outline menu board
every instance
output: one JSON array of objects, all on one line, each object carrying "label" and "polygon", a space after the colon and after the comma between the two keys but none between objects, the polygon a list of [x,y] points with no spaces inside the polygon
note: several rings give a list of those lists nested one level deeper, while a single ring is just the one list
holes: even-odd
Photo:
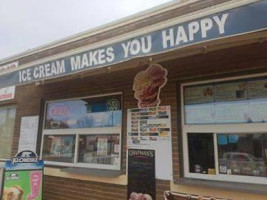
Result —
[{"label": "menu board", "polygon": [[136,200],[140,199],[155,200],[156,198],[156,190],[155,167],[155,151],[153,150],[133,149],[129,149],[128,152],[128,196],[127,200]]},{"label": "menu board", "polygon": [[161,106],[159,107],[155,107],[136,109],[129,109],[128,112],[128,143],[129,145],[133,144],[138,144],[153,143],[157,141],[168,140],[170,140],[171,135],[170,120],[170,107],[168,106]]},{"label": "menu board", "polygon": [[37,116],[33,116],[29,117],[22,117],[21,124],[20,132],[19,147],[18,151],[28,150],[35,151],[36,151],[37,136],[38,132],[38,127],[39,117]]},{"label": "menu board", "polygon": [[267,122],[267,78],[254,78],[250,79],[219,83],[213,83],[208,85],[192,86],[188,86],[184,88],[184,104],[185,124],[209,124],[240,123],[262,123]]},{"label": "menu board", "polygon": [[186,87],[184,93],[184,99],[185,105],[192,104],[204,103],[213,102],[214,100],[214,90],[213,85],[205,85],[203,86],[198,86],[190,87]]},{"label": "menu board", "polygon": [[127,118],[127,131],[128,135],[127,138],[127,142],[128,148],[141,149],[148,149],[156,151],[156,177],[160,179],[167,180],[172,180],[172,152],[171,145],[172,147],[171,138],[171,125],[170,106],[158,106],[160,107],[140,108],[128,109]]},{"label": "menu board", "polygon": [[228,83],[216,84],[214,88],[215,88],[215,100],[216,102],[221,101],[231,101],[247,99],[247,92],[246,83],[244,82],[234,82],[232,83]]},{"label": "menu board", "polygon": [[258,80],[248,81],[247,86],[248,84],[248,91],[249,99],[262,98],[267,98],[267,79],[263,79],[265,80]]}]

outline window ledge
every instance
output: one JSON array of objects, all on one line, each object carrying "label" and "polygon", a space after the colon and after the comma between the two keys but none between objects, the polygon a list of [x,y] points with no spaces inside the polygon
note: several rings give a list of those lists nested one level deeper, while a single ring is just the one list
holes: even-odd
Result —
[{"label": "window ledge", "polygon": [[90,169],[82,168],[78,168],[74,167],[76,168],[61,168],[60,171],[68,173],[78,174],[83,175],[95,176],[100,177],[117,177],[121,175],[122,175],[122,171],[116,170],[112,170],[96,169]]},{"label": "window ledge", "polygon": [[[81,170],[81,168],[63,168],[47,167],[47,165],[44,169],[44,175],[71,179],[81,180],[88,181],[92,181],[96,182],[113,184],[120,185],[127,185],[127,176],[124,174],[122,174],[122,171],[100,170],[101,169],[93,170],[85,169]],[[105,171],[110,171],[108,172]]]},{"label": "window ledge", "polygon": [[206,187],[218,189],[228,190],[233,191],[245,192],[250,193],[261,194],[265,195],[267,194],[266,185],[257,184],[243,183],[231,182],[221,181],[205,180],[189,178],[179,178],[181,179],[177,179],[173,182],[176,184],[185,185],[197,186],[202,187]]}]

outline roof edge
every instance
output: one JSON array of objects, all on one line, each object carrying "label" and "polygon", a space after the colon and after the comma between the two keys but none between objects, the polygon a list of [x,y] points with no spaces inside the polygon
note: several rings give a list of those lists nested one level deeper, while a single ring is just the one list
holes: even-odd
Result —
[{"label": "roof edge", "polygon": [[8,63],[21,58],[27,56],[40,52],[53,48],[69,43],[77,41],[93,35],[117,28],[117,27],[124,26],[131,23],[136,22],[149,17],[154,16],[167,11],[175,9],[179,7],[182,7],[189,4],[197,2],[202,0],[173,0],[173,1],[163,4],[135,14],[116,20],[96,27],[76,34],[65,37],[61,39],[50,42],[33,48],[29,50],[23,51],[20,53],[15,54],[2,59],[0,59],[0,65]]}]

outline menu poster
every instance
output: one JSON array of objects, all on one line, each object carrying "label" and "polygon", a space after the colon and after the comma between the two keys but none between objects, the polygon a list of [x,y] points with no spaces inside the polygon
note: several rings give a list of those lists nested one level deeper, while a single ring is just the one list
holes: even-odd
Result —
[{"label": "menu poster", "polygon": [[267,98],[267,79],[263,79],[265,80],[259,80],[249,81],[247,82],[248,88],[248,93],[249,99],[262,98]]},{"label": "menu poster", "polygon": [[153,150],[133,149],[129,149],[128,152],[128,195],[127,200],[140,200],[138,199],[155,200],[156,198],[156,190],[155,167],[155,151]]},{"label": "menu poster", "polygon": [[36,147],[38,130],[39,117],[37,116],[33,116],[29,117],[22,117],[21,124],[20,132],[19,147],[18,151],[21,152],[19,151],[27,150],[36,151]]},{"label": "menu poster", "polygon": [[229,101],[242,100],[247,99],[247,86],[246,82],[241,82],[228,83],[216,84],[215,87],[215,101],[218,102],[225,101]]},{"label": "menu poster", "polygon": [[172,180],[172,156],[171,127],[171,123],[170,106],[160,106],[158,107],[140,108],[128,109],[127,118],[127,131],[128,135],[127,138],[127,142],[128,148],[137,149],[150,149],[156,151],[156,178],[164,180]]},{"label": "menu poster", "polygon": [[193,104],[206,103],[213,102],[214,100],[214,86],[212,85],[203,85],[205,86],[200,86],[186,87],[184,91],[184,97],[185,105]]},{"label": "menu poster", "polygon": [[108,138],[106,137],[99,137],[97,143],[97,155],[100,156],[107,156],[108,152]]},{"label": "menu poster", "polygon": [[170,119],[170,106],[161,106],[159,107],[155,107],[136,109],[128,109],[128,143],[129,145],[154,143],[155,142],[165,140],[169,140],[171,136]]}]

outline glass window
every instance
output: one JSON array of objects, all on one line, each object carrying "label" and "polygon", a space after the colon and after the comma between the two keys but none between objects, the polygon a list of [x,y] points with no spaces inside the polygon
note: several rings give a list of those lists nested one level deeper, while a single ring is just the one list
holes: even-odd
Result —
[{"label": "glass window", "polygon": [[218,144],[219,170],[219,174],[238,175],[256,176],[260,176],[267,177],[267,134],[218,134],[217,137]]},{"label": "glass window", "polygon": [[252,79],[248,79],[216,83],[193,86],[188,86],[184,88],[184,105],[185,124],[221,124],[244,123],[263,123],[267,122],[267,78],[254,78]]},{"label": "glass window", "polygon": [[0,108],[0,151],[0,158],[5,159],[9,159],[11,156],[13,138],[14,130],[15,117],[16,113],[16,109],[14,108]]},{"label": "glass window", "polygon": [[47,164],[52,165],[83,167],[105,169],[119,170],[121,165],[121,128],[122,120],[121,95],[110,95],[106,96],[66,100],[52,102],[46,103],[46,108],[45,123],[43,131],[42,158]]},{"label": "glass window", "polygon": [[190,173],[214,174],[215,172],[214,152],[213,135],[212,133],[200,133],[202,134],[196,133],[189,133],[188,136],[189,157]]},{"label": "glass window", "polygon": [[108,165],[118,165],[119,160],[120,144],[120,136],[119,134],[115,134],[109,135],[99,134],[101,135],[90,135],[80,136],[79,143],[79,158],[78,162],[87,163],[103,164]]},{"label": "glass window", "polygon": [[60,136],[47,135],[45,136],[44,137],[43,155],[43,159],[48,161],[65,162],[73,163],[74,161],[74,154],[75,140],[75,136]]},{"label": "glass window", "polygon": [[252,78],[233,78],[223,82],[222,80],[197,84],[184,84],[182,88],[183,116],[182,124],[183,136],[184,164],[184,173],[185,177],[220,181],[244,182],[248,183],[267,184],[267,132],[267,77],[254,77]]},{"label": "glass window", "polygon": [[61,101],[48,103],[47,106],[46,114],[45,129],[69,129],[82,128],[105,127],[110,127],[121,126],[122,117],[121,106],[121,95],[114,95],[116,96],[111,96],[95,98],[89,98],[74,100]]}]

